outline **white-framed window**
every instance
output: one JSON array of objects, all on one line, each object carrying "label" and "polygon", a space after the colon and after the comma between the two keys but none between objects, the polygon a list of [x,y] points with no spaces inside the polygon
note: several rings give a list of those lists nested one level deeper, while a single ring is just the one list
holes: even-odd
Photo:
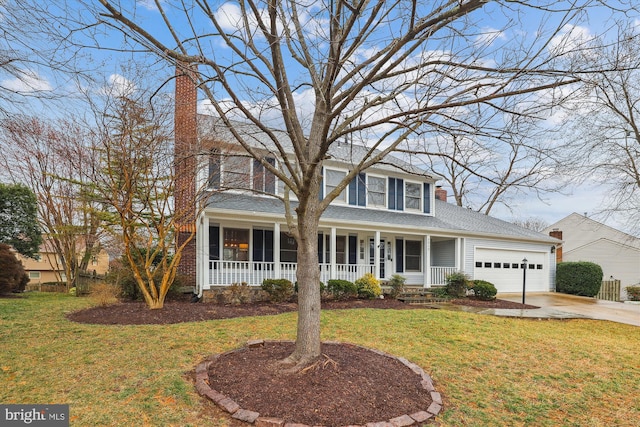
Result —
[{"label": "white-framed window", "polygon": [[[340,183],[346,177],[346,172],[337,170],[329,169],[325,169],[325,196],[331,193]],[[346,197],[347,193],[345,188],[334,201],[347,202]]]},{"label": "white-framed window", "polygon": [[367,176],[367,188],[368,192],[367,199],[368,206],[381,207],[385,207],[386,195],[386,178],[383,177]]},{"label": "white-framed window", "polygon": [[405,192],[405,205],[406,209],[420,210],[421,194],[421,184],[417,183],[410,182],[406,182],[405,187],[406,185]]},{"label": "white-framed window", "polygon": [[[275,175],[266,169],[261,162],[254,158],[253,163],[253,189],[258,192],[261,192],[271,194],[275,194]],[[275,165],[275,158],[266,158],[266,161],[271,165]]]},{"label": "white-framed window", "polygon": [[38,271],[30,271],[28,274],[29,279],[34,280],[39,280],[41,277],[41,273]]},{"label": "white-framed window", "polygon": [[421,240],[411,240],[400,238],[396,238],[396,273],[413,272],[422,272],[422,250],[423,244]]},{"label": "white-framed window", "polygon": [[233,155],[229,155],[224,158],[223,163],[223,179],[225,187],[231,189],[247,189],[251,187],[250,174],[250,160],[247,156]]}]

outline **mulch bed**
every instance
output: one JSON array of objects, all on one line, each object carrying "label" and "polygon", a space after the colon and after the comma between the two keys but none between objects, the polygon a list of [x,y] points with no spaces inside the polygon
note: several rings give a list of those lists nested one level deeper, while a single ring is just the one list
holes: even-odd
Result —
[{"label": "mulch bed", "polygon": [[300,373],[284,373],[277,368],[277,362],[283,359],[293,351],[293,343],[281,342],[267,342],[262,347],[246,348],[222,355],[209,366],[209,384],[211,388],[229,397],[243,408],[258,413],[262,416],[282,419],[288,422],[301,423],[311,426],[329,426],[364,425],[370,422],[384,421],[426,410],[432,402],[431,395],[421,385],[421,377],[394,358],[384,356],[357,346],[346,344],[323,344],[321,361]]},{"label": "mulch bed", "polygon": [[[421,387],[419,376],[395,359],[349,344],[323,344],[323,357],[314,368],[295,374],[286,374],[273,366],[293,351],[292,343],[271,343],[255,349],[244,349],[222,355],[209,367],[209,383],[213,389],[229,397],[244,409],[290,422],[329,426],[359,425],[388,420],[426,410],[432,402],[430,394]],[[104,307],[98,306],[67,314],[70,320],[83,323],[118,325],[167,324],[249,316],[273,315],[297,310],[296,303],[271,303],[236,305],[218,305],[211,303],[191,303],[187,301],[167,301],[162,310],[149,310],[143,302],[125,302]],[[324,310],[356,308],[391,309],[433,309],[427,305],[409,305],[391,298],[372,300],[329,301],[322,304]],[[491,308],[538,308],[504,300],[484,301],[467,298],[450,301],[455,304]],[[206,405],[205,412],[220,416],[220,410]],[[229,426],[247,425],[229,417]]]},{"label": "mulch bed", "polygon": [[[159,310],[149,310],[144,302],[124,302],[107,306],[97,306],[67,314],[67,319],[80,323],[116,325],[168,324],[252,316],[273,315],[297,310],[297,303],[265,303],[234,305],[220,305],[212,303],[191,303],[187,301],[166,301],[163,308]],[[429,309],[434,307],[422,305],[411,305],[389,298],[370,300],[327,301],[322,303],[322,308],[326,310],[356,308],[397,309]],[[469,298],[450,301],[455,304],[489,308],[539,308],[537,307],[504,300],[482,301]]]}]

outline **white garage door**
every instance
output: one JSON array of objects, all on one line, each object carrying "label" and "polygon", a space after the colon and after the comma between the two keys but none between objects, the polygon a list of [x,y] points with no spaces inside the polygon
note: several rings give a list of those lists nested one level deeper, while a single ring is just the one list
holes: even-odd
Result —
[{"label": "white garage door", "polygon": [[522,260],[527,258],[526,285],[526,291],[549,291],[548,255],[546,253],[495,249],[491,248],[476,248],[475,254],[473,278],[485,280],[494,284],[499,292],[522,292],[523,286],[523,277]]}]

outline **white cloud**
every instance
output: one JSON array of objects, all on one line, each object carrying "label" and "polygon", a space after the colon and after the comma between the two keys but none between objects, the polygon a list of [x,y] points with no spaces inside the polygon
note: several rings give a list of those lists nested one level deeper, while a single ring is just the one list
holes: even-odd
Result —
[{"label": "white cloud", "polygon": [[591,32],[587,27],[570,25],[565,25],[560,31],[558,35],[554,37],[550,40],[549,47],[550,51],[555,55],[565,55],[573,53],[584,48],[590,44],[595,38]]},{"label": "white cloud", "polygon": [[477,36],[475,40],[475,45],[479,47],[482,46],[489,46],[498,40],[506,40],[506,35],[503,31],[488,27],[483,29],[483,33]]},{"label": "white cloud", "polygon": [[0,81],[0,86],[13,92],[26,94],[30,93],[47,91],[51,91],[53,88],[47,80],[34,71],[24,70],[14,78]]},{"label": "white cloud", "polygon": [[115,96],[119,96],[123,97],[130,96],[135,92],[136,88],[135,84],[123,76],[118,74],[111,74],[108,79],[109,87],[105,88],[105,92],[111,95]]}]

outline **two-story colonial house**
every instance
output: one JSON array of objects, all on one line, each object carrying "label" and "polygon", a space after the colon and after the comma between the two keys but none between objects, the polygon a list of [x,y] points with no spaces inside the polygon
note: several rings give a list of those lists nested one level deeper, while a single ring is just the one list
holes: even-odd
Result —
[{"label": "two-story colonial house", "polygon": [[[384,281],[396,274],[404,275],[407,284],[427,287],[444,284],[446,275],[461,270],[471,277],[491,281],[501,293],[522,291],[523,267],[527,268],[527,291],[548,291],[553,288],[555,268],[554,246],[560,240],[446,202],[446,190],[437,187],[437,178],[397,158],[389,156],[384,161],[360,173],[321,216],[318,237],[318,264],[323,282],[332,279],[355,280],[369,272]],[[257,161],[238,150],[231,132],[216,117],[197,116],[198,137],[189,136],[176,127],[176,147],[181,139],[212,140],[206,160],[200,161],[196,186],[209,189],[206,206],[197,219],[194,247],[183,255],[186,262],[193,261],[196,291],[200,294],[215,287],[244,282],[258,287],[265,278],[285,278],[295,282],[297,265],[296,240],[289,234],[283,201],[274,196],[285,196],[286,187]],[[321,197],[331,191],[347,174],[352,164],[357,164],[366,152],[365,147],[349,142],[331,145],[329,156],[323,163]],[[235,129],[264,150],[268,161],[275,165],[278,159],[268,157],[273,148],[269,138],[253,124],[236,124]],[[177,108],[186,105],[195,117],[195,90],[177,90]],[[281,145],[287,146],[288,137],[285,132],[274,130]],[[192,100],[181,98],[186,91]],[[176,124],[184,124],[184,119],[176,120]],[[192,84],[188,78],[182,84]]]}]

